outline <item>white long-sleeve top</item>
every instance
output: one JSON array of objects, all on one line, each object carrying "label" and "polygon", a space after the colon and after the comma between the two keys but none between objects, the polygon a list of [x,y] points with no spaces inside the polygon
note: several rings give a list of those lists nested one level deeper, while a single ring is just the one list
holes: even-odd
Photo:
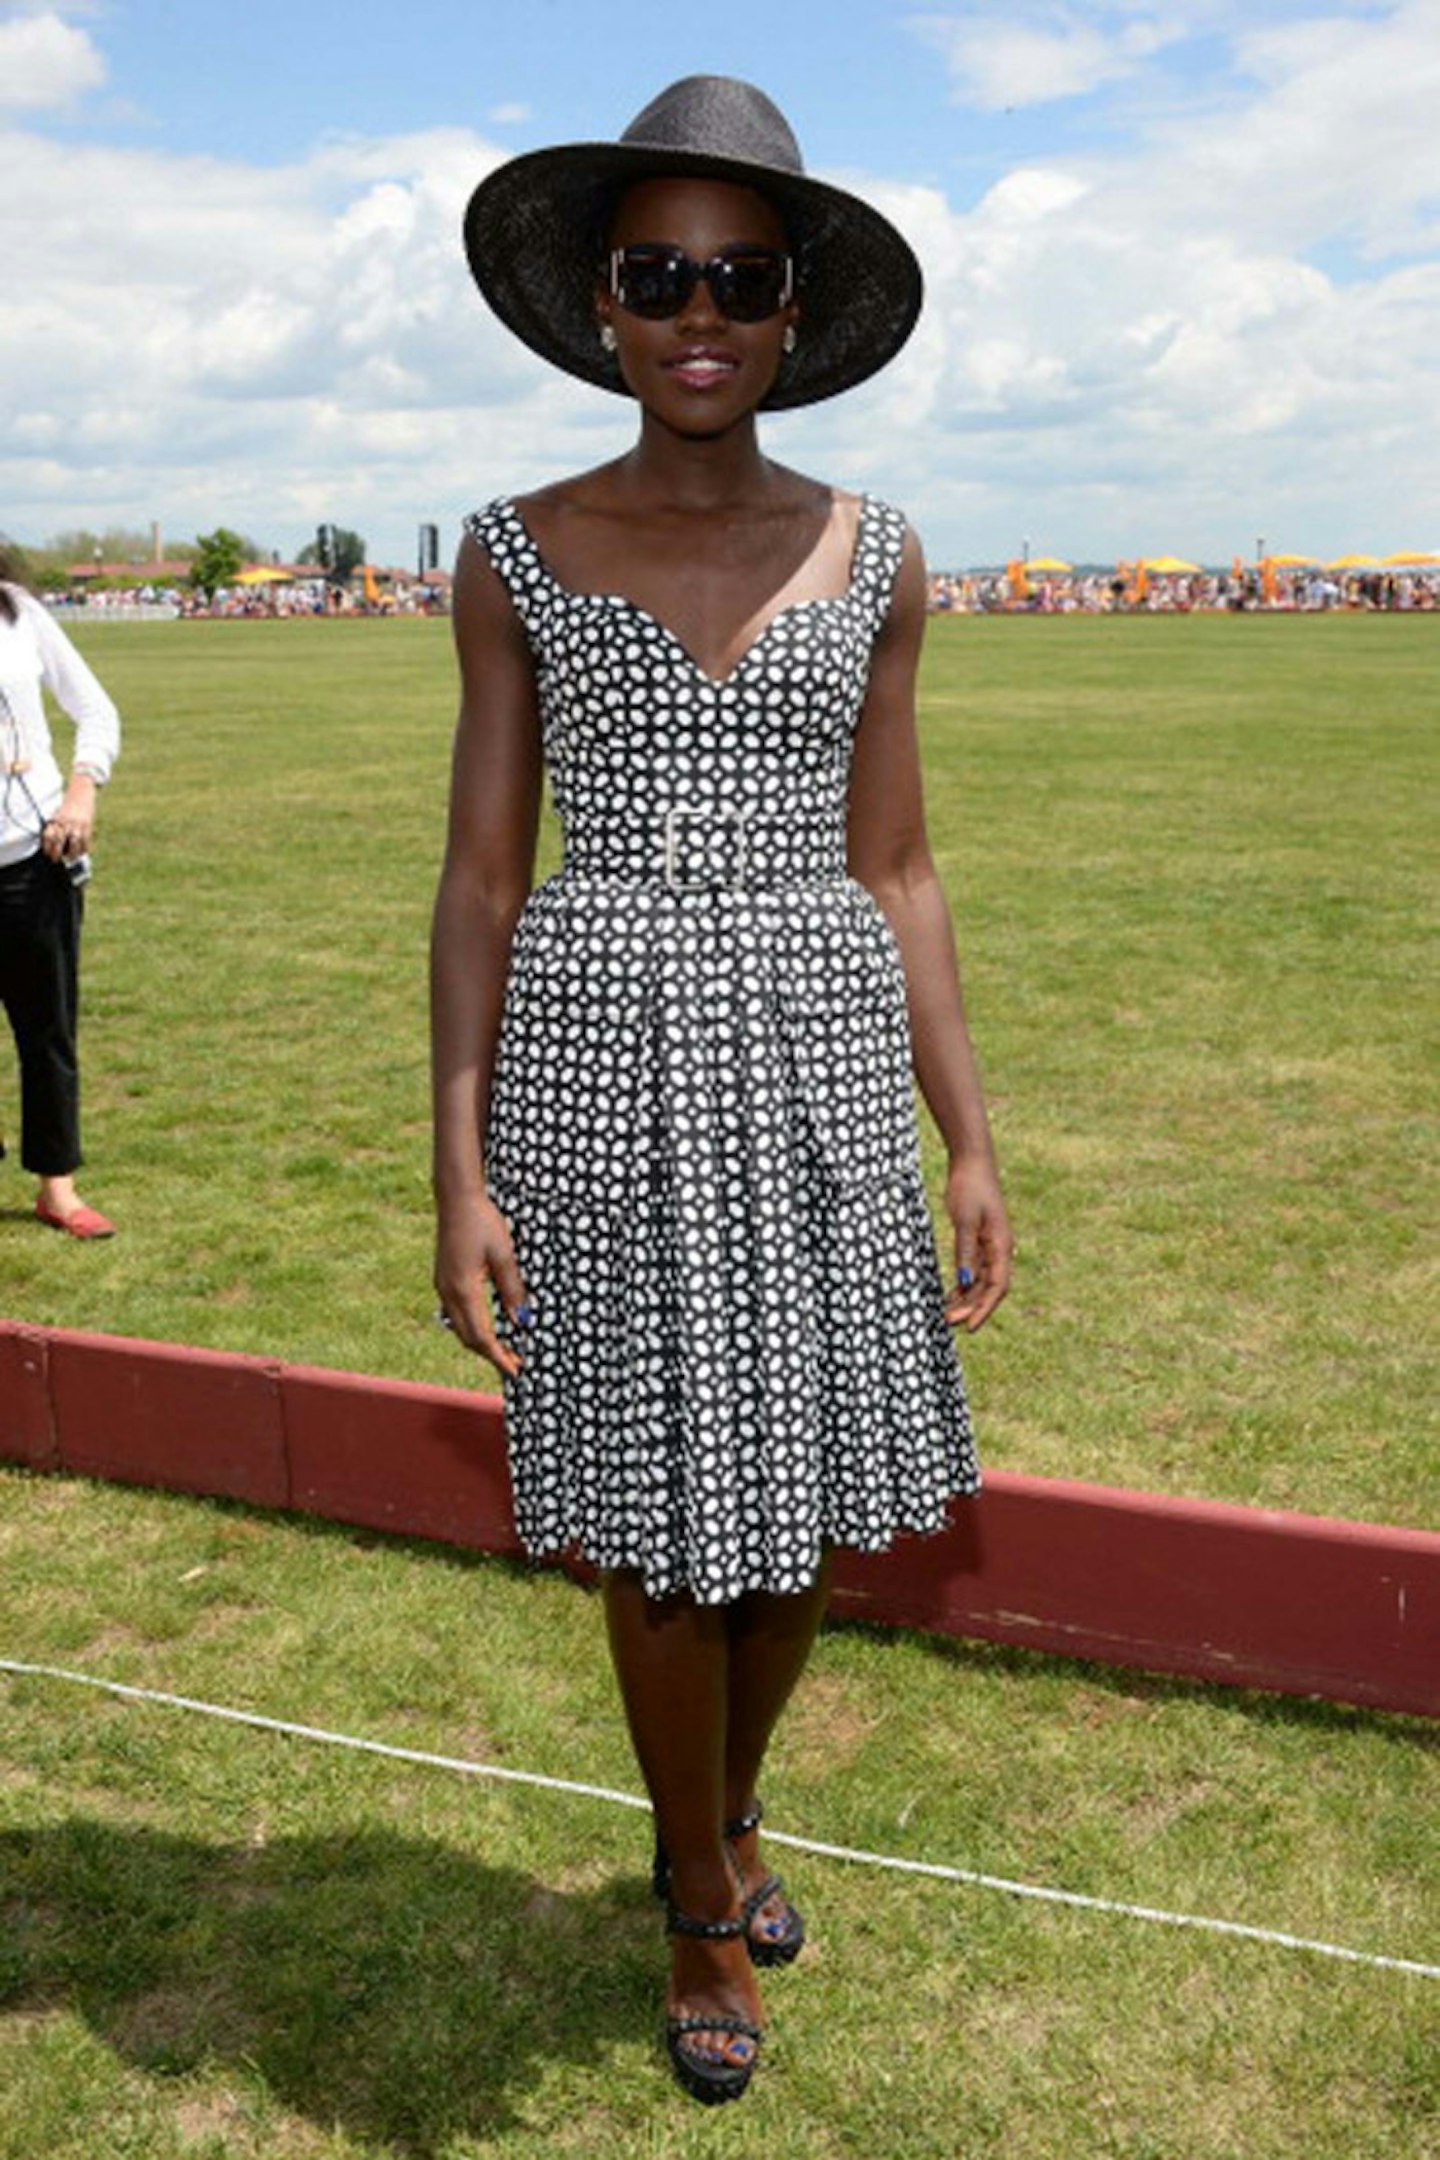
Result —
[{"label": "white long-sleeve top", "polygon": [[18,586],[5,586],[17,610],[13,623],[0,613],[0,867],[25,859],[39,848],[42,826],[59,806],[66,785],[54,751],[42,696],[43,683],[75,725],[74,765],[86,768],[100,785],[107,781],[120,744],[120,718],[111,699],[44,605]]}]

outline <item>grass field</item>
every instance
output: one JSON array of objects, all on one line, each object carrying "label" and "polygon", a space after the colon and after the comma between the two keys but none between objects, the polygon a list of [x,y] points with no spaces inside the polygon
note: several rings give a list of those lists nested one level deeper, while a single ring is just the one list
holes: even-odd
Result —
[{"label": "grass field", "polygon": [[[814,1948],[768,1986],[768,2061],[744,2107],[707,2116],[674,2093],[655,2042],[662,1963],[640,1818],[597,1802],[356,1757],[31,1680],[0,1680],[0,2160],[649,2160],[763,2153],[783,2160],[1435,2160],[1440,2153],[1435,1980],[786,1855]],[[1428,1187],[1422,831],[1436,660],[1428,621],[941,622],[927,655],[924,714],[932,812],[1023,1248],[1016,1294],[969,1356],[988,1460],[1008,1467],[1407,1522],[1434,1522],[1433,1386],[1422,1361]],[[129,720],[87,927],[89,1188],[125,1225],[114,1245],[87,1251],[33,1229],[13,1164],[0,1173],[0,1312],[438,1380],[465,1373],[429,1320],[422,957],[443,809],[452,680],[442,625],[213,625],[86,631],[83,641]],[[765,1796],[778,1826],[815,1837],[1433,1962],[1440,1958],[1440,1789],[1433,1730],[1416,1721],[1123,1675],[1005,1651],[831,1627],[779,1741]],[[10,1473],[0,1476],[0,1651],[416,1747],[635,1790],[593,1599],[557,1577],[241,1509]]]},{"label": "grass field", "polygon": [[[642,1817],[601,1803],[344,1754],[39,1681],[0,1681],[0,2160],[451,2160],[774,2155],[787,2160],[1432,2160],[1440,2151],[1439,1981],[790,1854],[782,1862],[814,1937],[798,1967],[767,1982],[768,2059],[743,2107],[710,2116],[672,2090],[657,2042],[663,1964]],[[1414,1721],[1101,1672],[1026,1655],[843,1627],[828,1629],[777,1745],[765,1792],[773,1822],[803,1835],[1437,1962],[1440,1785],[1433,1733]],[[0,1651],[424,1749],[636,1790],[593,1598],[556,1577],[216,1505],[12,1474],[0,1518]]]},{"label": "grass field", "polygon": [[[1436,1519],[1435,1389],[1423,1348],[1436,1180],[1426,970],[1438,635],[1430,618],[939,620],[927,650],[923,710],[933,833],[957,919],[968,991],[1022,1247],[1013,1301],[969,1353],[988,1460],[1008,1468],[1412,1524]],[[419,623],[207,624],[86,629],[82,640],[128,719],[128,748],[109,796],[87,930],[84,1051],[91,1192],[124,1226],[109,1248],[75,1249],[25,1220],[28,1191],[12,1165],[0,1174],[0,1311],[38,1321],[176,1339],[428,1380],[466,1380],[457,1352],[430,1324],[423,956],[442,825],[454,692],[446,626]],[[0,1112],[15,1098],[0,1064]]]}]

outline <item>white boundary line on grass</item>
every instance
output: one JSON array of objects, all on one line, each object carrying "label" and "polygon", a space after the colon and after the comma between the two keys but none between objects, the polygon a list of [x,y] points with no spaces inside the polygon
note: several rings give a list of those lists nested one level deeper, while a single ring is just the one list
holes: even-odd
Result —
[{"label": "white boundary line on grass", "polygon": [[[1440,1979],[1440,1965],[1359,1950],[1237,1922],[1185,1914],[1012,1880],[958,1867],[846,1847],[767,1829],[766,1840],[820,1856],[1007,1893],[1016,1897],[1234,1937],[1387,1970]],[[55,1667],[0,1658],[0,1672],[85,1686],[131,1700],[187,1710],[253,1728],[415,1764],[590,1798],[648,1812],[650,1802],[638,1796],[599,1785],[403,1747]]]}]

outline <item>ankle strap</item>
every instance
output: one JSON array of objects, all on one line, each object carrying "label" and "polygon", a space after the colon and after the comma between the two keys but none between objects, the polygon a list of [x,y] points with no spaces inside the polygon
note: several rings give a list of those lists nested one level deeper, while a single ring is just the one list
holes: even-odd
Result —
[{"label": "ankle strap", "polygon": [[732,1842],[748,1834],[758,1828],[763,1818],[763,1809],[758,1797],[749,1812],[726,1822],[723,1827],[725,1837]]},{"label": "ankle strap", "polygon": [[728,1940],[744,1936],[748,1925],[742,1916],[718,1920],[704,1920],[685,1914],[672,1903],[667,1906],[667,1933],[694,1937],[709,1940]]}]

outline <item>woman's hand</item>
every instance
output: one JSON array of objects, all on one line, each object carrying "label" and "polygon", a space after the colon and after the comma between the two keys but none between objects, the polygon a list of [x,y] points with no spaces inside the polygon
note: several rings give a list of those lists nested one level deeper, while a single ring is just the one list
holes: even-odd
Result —
[{"label": "woman's hand", "polygon": [[507,1223],[494,1204],[484,1197],[457,1210],[442,1210],[437,1238],[434,1280],[442,1311],[459,1340],[510,1378],[520,1372],[521,1358],[499,1341],[487,1288],[492,1283],[512,1322],[523,1328],[534,1323]]},{"label": "woman's hand", "polygon": [[945,1302],[945,1318],[950,1325],[963,1325],[971,1334],[981,1327],[1006,1295],[1010,1281],[1014,1242],[994,1163],[987,1157],[961,1157],[952,1163],[945,1188],[945,1203],[955,1234],[956,1283]]},{"label": "woman's hand", "polygon": [[88,852],[94,828],[96,797],[95,781],[87,774],[76,774],[71,780],[59,807],[43,828],[41,846],[47,858],[55,862],[72,862]]}]

